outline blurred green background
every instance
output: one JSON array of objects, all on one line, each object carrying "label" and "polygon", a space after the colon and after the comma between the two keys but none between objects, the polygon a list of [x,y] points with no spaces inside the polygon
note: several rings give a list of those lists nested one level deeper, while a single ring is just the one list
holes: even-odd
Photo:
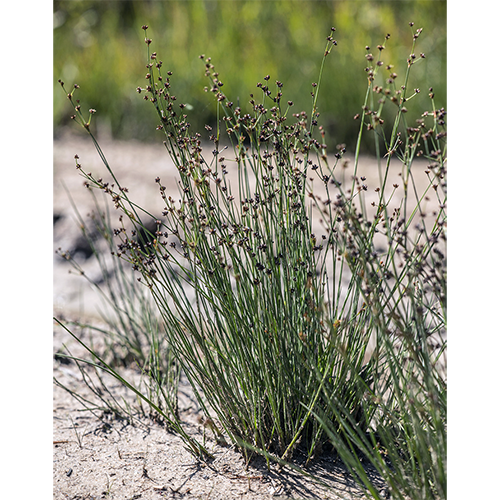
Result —
[{"label": "blurred green background", "polygon": [[172,92],[180,102],[188,103],[193,107],[188,113],[193,130],[203,131],[204,124],[215,122],[215,105],[213,95],[202,90],[208,84],[200,54],[211,57],[228,98],[245,109],[251,92],[260,97],[261,93],[255,86],[267,74],[283,83],[283,101],[294,101],[294,112],[311,110],[311,83],[317,81],[326,41],[332,26],[336,27],[335,38],[338,44],[327,59],[319,96],[320,124],[326,127],[329,144],[345,143],[349,151],[354,149],[359,123],[352,118],[360,111],[366,90],[366,44],[375,56],[387,33],[392,35],[383,54],[384,65],[393,63],[401,81],[406,70],[406,60],[411,50],[412,36],[409,21],[424,29],[417,43],[415,54],[425,53],[426,58],[412,69],[409,87],[423,90],[412,107],[410,120],[429,108],[428,87],[433,86],[438,107],[446,107],[446,1],[373,1],[271,0],[90,1],[54,1],[54,132],[56,138],[65,126],[77,127],[69,118],[72,110],[57,81],[61,77],[69,90],[74,82],[80,85],[78,96],[82,102],[82,109],[95,108],[98,112],[94,118],[98,134],[108,134],[117,139],[160,140],[154,110],[134,89],[145,84],[147,53],[142,25],[149,25],[148,35],[153,41],[151,48],[163,62],[163,71],[172,70]]}]

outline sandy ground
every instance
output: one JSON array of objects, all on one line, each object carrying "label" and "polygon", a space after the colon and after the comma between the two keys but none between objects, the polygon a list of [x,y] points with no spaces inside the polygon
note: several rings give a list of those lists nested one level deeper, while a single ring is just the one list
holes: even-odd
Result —
[{"label": "sandy ground", "polygon": [[[53,478],[54,498],[77,500],[104,498],[123,499],[197,498],[202,499],[245,498],[250,500],[268,498],[358,498],[363,494],[352,482],[342,466],[326,458],[319,460],[308,470],[321,477],[331,488],[326,490],[310,479],[288,469],[281,470],[275,465],[269,471],[264,461],[256,460],[248,469],[235,449],[218,445],[207,435],[207,444],[216,458],[209,463],[200,462],[186,450],[180,438],[163,427],[145,418],[131,426],[120,421],[103,419],[101,415],[82,411],[82,406],[66,390],[54,385],[54,435],[54,473]],[[80,233],[65,187],[84,216],[90,210],[91,201],[75,166],[74,157],[77,153],[83,168],[96,176],[109,177],[89,138],[82,135],[64,137],[54,142],[54,249],[60,247],[64,250],[79,248]],[[100,144],[121,183],[129,188],[129,196],[154,213],[160,213],[162,205],[155,179],[159,175],[168,192],[177,195],[176,171],[162,144],[145,145],[133,142]],[[88,319],[97,320],[98,296],[80,276],[69,273],[70,265],[54,255],[54,315],[71,320]],[[54,376],[68,387],[84,395],[90,395],[75,364],[54,360]],[[197,419],[196,405],[190,396],[190,387],[181,383],[181,416],[189,432],[201,439],[204,429]],[[359,168],[371,193],[378,183],[378,172],[371,159],[363,159]],[[64,344],[69,346],[74,355],[85,354],[61,328],[54,327],[54,353]],[[108,379],[109,386],[133,405],[134,396],[124,391],[113,379]],[[426,162],[415,167],[421,172],[422,186],[427,182],[423,172]],[[137,379],[138,374],[129,369],[123,372],[131,380]],[[85,263],[90,273],[96,272],[90,260]],[[398,182],[398,173],[395,169],[392,182]]]}]

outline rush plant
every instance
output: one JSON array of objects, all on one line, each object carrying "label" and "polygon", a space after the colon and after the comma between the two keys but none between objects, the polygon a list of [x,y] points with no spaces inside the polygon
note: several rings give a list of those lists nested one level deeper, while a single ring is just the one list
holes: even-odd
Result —
[{"label": "rush plant", "polygon": [[[283,83],[266,75],[242,108],[223,94],[223,83],[209,57],[201,56],[208,81],[206,91],[213,94],[218,120],[215,130],[208,126],[203,133],[191,131],[185,104],[176,102],[171,72],[165,70],[143,25],[148,53],[146,85],[136,90],[154,108],[166,150],[177,168],[179,193],[167,193],[160,176],[155,179],[165,206],[161,214],[150,214],[130,199],[109,165],[75,99],[76,86],[67,95],[75,110],[73,117],[87,130],[112,178],[108,181],[93,177],[76,161],[89,189],[104,191],[121,214],[114,232],[115,255],[138,274],[137,284],[149,292],[161,318],[166,342],[192,386],[205,415],[213,422],[214,434],[235,444],[249,461],[254,453],[283,461],[291,460],[298,449],[310,459],[327,450],[337,453],[375,499],[382,495],[365,474],[359,457],[367,457],[385,479],[393,495],[402,498],[414,487],[422,498],[445,497],[446,378],[439,366],[445,350],[446,301],[445,240],[446,171],[444,110],[434,109],[434,95],[429,91],[431,110],[414,125],[404,121],[409,101],[422,97],[419,90],[409,93],[410,70],[426,56],[413,54],[421,30],[413,31],[413,45],[401,86],[393,67],[380,59],[389,35],[373,56],[367,48],[367,93],[360,115],[360,131],[354,159],[354,176],[345,180],[343,144],[330,153],[321,125],[318,95],[325,62],[336,45],[333,28],[327,39],[318,81],[311,84],[311,110],[294,112],[293,102],[285,100]],[[373,133],[379,166],[379,181],[371,204],[366,200],[368,189],[358,171],[361,138],[364,133]],[[428,158],[428,189],[423,193],[415,193],[413,162],[418,157]],[[388,171],[400,168],[402,185],[388,185]],[[430,196],[437,198],[437,208],[427,215],[425,205]],[[143,242],[136,240],[139,233],[146,235]],[[202,447],[191,447],[203,455]]]}]

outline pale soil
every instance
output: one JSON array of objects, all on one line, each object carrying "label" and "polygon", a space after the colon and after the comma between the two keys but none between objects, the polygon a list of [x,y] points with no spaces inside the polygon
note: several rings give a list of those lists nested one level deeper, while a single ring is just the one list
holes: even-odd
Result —
[{"label": "pale soil", "polygon": [[[55,499],[79,500],[100,498],[131,499],[189,498],[216,499],[246,498],[250,500],[268,498],[357,498],[363,493],[355,486],[342,466],[326,458],[319,460],[308,469],[329,484],[333,489],[324,489],[311,480],[287,469],[279,471],[274,464],[269,471],[264,461],[256,459],[248,469],[239,454],[233,448],[218,446],[207,433],[207,443],[216,458],[205,465],[186,451],[180,438],[159,425],[144,418],[134,426],[125,426],[121,421],[103,421],[93,414],[81,411],[82,407],[72,396],[58,386],[54,386],[54,469],[53,482]],[[93,207],[76,167],[74,157],[78,153],[83,168],[96,176],[109,177],[89,138],[82,135],[65,137],[54,142],[54,212],[58,217],[54,227],[54,248],[70,249],[78,247],[79,230],[62,183],[66,186],[83,216]],[[177,196],[176,172],[160,140],[157,144],[147,145],[132,142],[120,143],[102,143],[101,147],[122,185],[128,187],[131,198],[154,213],[161,213],[162,205],[155,179],[159,175],[169,194]],[[69,274],[69,264],[55,255],[54,260],[54,315],[71,320],[85,318],[95,321],[98,315],[99,298],[82,277]],[[80,394],[90,395],[75,364],[63,364],[54,360],[54,377]],[[201,438],[204,430],[197,420],[197,409],[186,384],[182,384],[181,415],[189,432]],[[60,328],[54,327],[54,353],[65,343],[74,355],[85,355],[81,348]],[[378,172],[371,159],[362,159],[359,175],[366,175],[370,196],[378,183]],[[110,387],[133,405],[134,396],[124,391],[113,379],[107,379]],[[422,178],[422,187],[428,181],[422,171],[427,163],[423,162],[417,168]],[[98,272],[90,260],[84,264],[89,274]],[[136,380],[138,375],[130,369],[123,372],[131,380]],[[395,168],[390,183],[398,181],[398,172]],[[428,202],[435,207],[435,198]]]}]

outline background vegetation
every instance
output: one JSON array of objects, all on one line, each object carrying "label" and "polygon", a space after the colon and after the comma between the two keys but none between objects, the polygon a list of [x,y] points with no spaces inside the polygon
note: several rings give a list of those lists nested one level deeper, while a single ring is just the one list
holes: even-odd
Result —
[{"label": "background vegetation", "polygon": [[[416,27],[424,27],[425,35],[419,44],[419,51],[427,55],[412,76],[408,86],[426,91],[426,82],[432,82],[437,108],[446,107],[446,1],[367,1],[287,1],[236,0],[144,1],[54,1],[54,128],[56,136],[69,121],[65,99],[57,82],[61,77],[69,86],[77,82],[83,90],[84,105],[98,110],[97,135],[107,133],[118,139],[158,140],[160,136],[154,131],[150,106],[146,105],[135,89],[145,84],[143,79],[145,64],[142,24],[147,24],[166,68],[175,74],[178,101],[190,103],[189,120],[195,130],[215,121],[215,107],[206,99],[204,67],[198,56],[204,54],[211,57],[224,85],[224,92],[244,109],[256,85],[269,73],[271,81],[280,80],[285,84],[287,98],[293,101],[296,112],[311,109],[311,83],[317,80],[325,39],[330,27],[335,26],[338,46],[324,69],[320,105],[321,119],[332,144],[345,143],[348,151],[354,149],[360,123],[349,119],[358,113],[366,91],[366,44],[375,55],[382,33],[390,33],[392,39],[383,56],[384,65],[404,61],[410,50],[408,21],[414,21]],[[424,111],[427,103],[412,105],[410,122]]]}]

